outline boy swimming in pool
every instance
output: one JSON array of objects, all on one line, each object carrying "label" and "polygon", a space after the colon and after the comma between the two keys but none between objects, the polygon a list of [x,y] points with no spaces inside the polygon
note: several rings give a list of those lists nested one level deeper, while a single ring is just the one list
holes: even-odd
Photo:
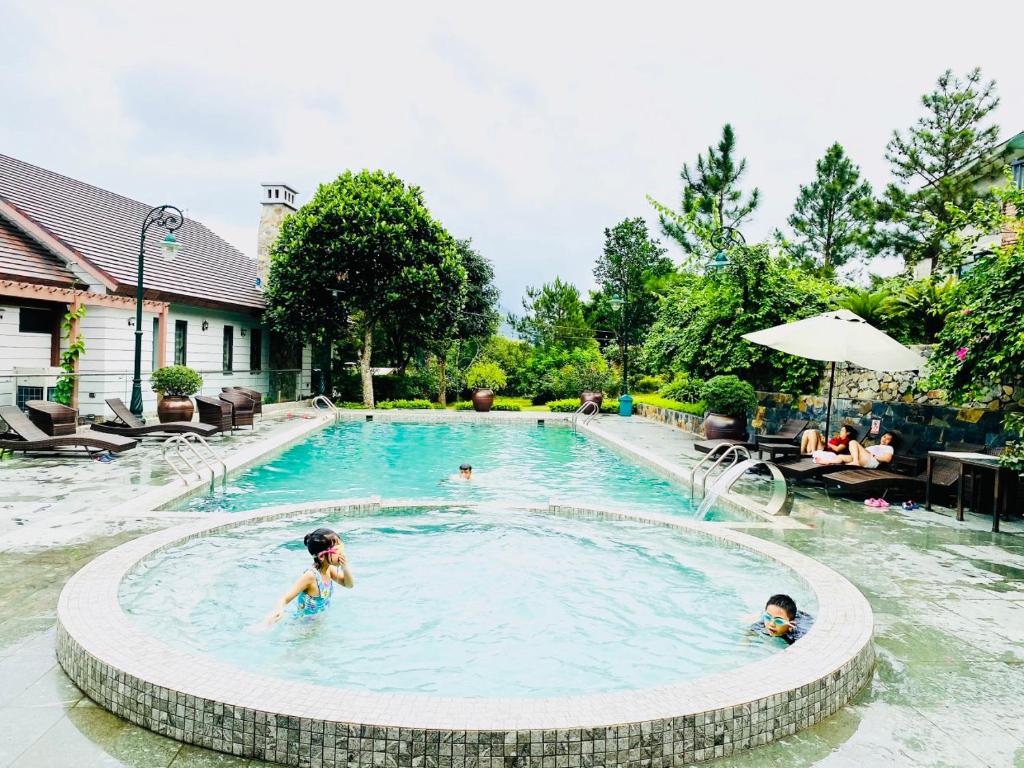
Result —
[{"label": "boy swimming in pool", "polygon": [[303,542],[313,559],[313,564],[279,600],[274,609],[266,618],[266,624],[272,625],[282,618],[287,605],[297,599],[296,618],[310,618],[323,612],[331,605],[335,582],[349,589],[355,585],[340,536],[331,529],[319,528],[305,536]]},{"label": "boy swimming in pool", "polygon": [[750,630],[759,634],[782,638],[788,644],[792,644],[805,635],[813,624],[813,619],[809,614],[798,610],[795,602],[790,596],[783,594],[777,594],[770,597],[767,602],[760,620],[750,626]]}]

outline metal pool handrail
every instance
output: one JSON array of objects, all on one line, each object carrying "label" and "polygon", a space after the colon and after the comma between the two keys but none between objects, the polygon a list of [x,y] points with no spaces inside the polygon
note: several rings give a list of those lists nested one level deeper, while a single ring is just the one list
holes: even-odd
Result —
[{"label": "metal pool handrail", "polygon": [[[717,456],[719,460],[705,472],[705,477],[712,470],[728,455],[732,454],[734,457],[733,463],[729,466],[734,466],[738,458],[738,452],[732,450],[735,448],[740,447],[746,455],[746,458],[750,458],[749,452],[744,446],[738,446],[728,443],[720,443],[715,446],[691,468],[689,478],[691,497],[694,495],[695,483],[695,476],[702,466]],[[704,486],[702,482],[702,495]]]},{"label": "metal pool handrail", "polygon": [[[176,434],[164,441],[162,452],[163,459],[178,476],[187,487],[190,481],[168,454],[168,450],[174,447],[176,455],[189,467],[189,473],[201,478],[201,472],[189,458],[189,454],[193,455],[211,471],[211,487],[215,487],[217,472],[216,463],[221,464],[223,481],[226,484],[228,470],[226,464],[216,451],[201,436],[192,434],[187,435]],[[215,463],[211,463],[209,459],[198,451],[191,438],[194,438],[206,448]]]},{"label": "metal pool handrail", "polygon": [[340,412],[336,405],[326,396],[321,394],[312,399],[311,406],[317,410],[327,410],[332,413],[333,417],[337,421],[340,415]]},{"label": "metal pool handrail", "polygon": [[[571,421],[572,431],[577,432],[577,421],[580,416],[591,416],[584,422],[584,426],[590,423],[591,420],[600,412],[600,408],[595,401],[589,400],[577,408],[574,412]],[[588,412],[589,407],[592,407],[592,411]]]}]

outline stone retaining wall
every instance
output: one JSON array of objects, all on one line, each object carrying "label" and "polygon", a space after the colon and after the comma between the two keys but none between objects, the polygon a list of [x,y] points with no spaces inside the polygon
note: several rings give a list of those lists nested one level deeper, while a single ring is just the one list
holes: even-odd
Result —
[{"label": "stone retaining wall", "polygon": [[687,431],[703,437],[703,417],[691,414],[641,403],[635,401],[634,410],[637,414]]}]

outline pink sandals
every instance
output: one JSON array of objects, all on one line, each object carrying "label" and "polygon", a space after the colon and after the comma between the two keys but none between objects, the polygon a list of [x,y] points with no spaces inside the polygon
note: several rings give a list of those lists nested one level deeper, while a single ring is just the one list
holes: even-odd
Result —
[{"label": "pink sandals", "polygon": [[887,508],[891,505],[883,498],[870,498],[865,500],[864,505],[877,508]]}]

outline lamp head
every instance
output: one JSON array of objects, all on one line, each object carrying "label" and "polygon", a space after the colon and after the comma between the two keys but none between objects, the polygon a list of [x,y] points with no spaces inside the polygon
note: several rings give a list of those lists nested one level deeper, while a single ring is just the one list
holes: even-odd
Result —
[{"label": "lamp head", "polygon": [[182,245],[177,241],[172,232],[168,233],[161,243],[161,254],[164,261],[170,262],[174,260]]}]

